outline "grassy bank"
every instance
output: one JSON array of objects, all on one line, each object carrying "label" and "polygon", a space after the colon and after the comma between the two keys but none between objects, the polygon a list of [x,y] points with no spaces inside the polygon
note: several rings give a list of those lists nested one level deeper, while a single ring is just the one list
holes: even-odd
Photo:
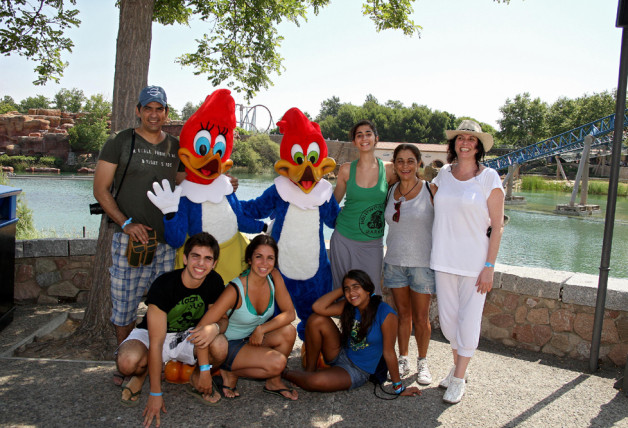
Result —
[{"label": "grassy bank", "polygon": [[[521,190],[526,191],[548,191],[571,192],[573,189],[573,182],[567,182],[563,180],[555,180],[537,176],[522,176],[521,186]],[[588,194],[595,195],[608,195],[609,181],[596,181],[589,181]],[[628,196],[628,184],[624,183],[618,183],[618,196]]]}]

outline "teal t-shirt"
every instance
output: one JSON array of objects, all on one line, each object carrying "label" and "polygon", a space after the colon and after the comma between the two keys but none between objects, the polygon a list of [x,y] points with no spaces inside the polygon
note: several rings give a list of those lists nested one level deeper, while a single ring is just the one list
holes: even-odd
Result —
[{"label": "teal t-shirt", "polygon": [[384,233],[384,204],[388,187],[386,179],[386,170],[382,160],[378,159],[379,175],[377,184],[370,188],[359,187],[356,182],[356,168],[358,160],[352,161],[347,186],[345,203],[336,221],[336,230],[345,237],[357,241],[368,241],[382,237]]}]

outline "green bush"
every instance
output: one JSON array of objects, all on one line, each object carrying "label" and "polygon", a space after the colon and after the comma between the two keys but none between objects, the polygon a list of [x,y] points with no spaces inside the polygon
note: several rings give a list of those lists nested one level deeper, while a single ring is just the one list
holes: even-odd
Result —
[{"label": "green bush", "polygon": [[62,159],[49,156],[43,156],[39,157],[35,156],[25,156],[21,155],[15,156],[9,156],[5,154],[0,156],[0,166],[9,166],[13,167],[15,171],[23,171],[29,167],[50,167],[59,168],[63,163]]},{"label": "green bush", "polygon": [[[35,239],[39,237],[39,235],[34,226],[32,210],[28,208],[26,201],[23,199],[23,195],[19,194],[17,201],[16,214],[18,221],[16,227],[16,239],[20,240],[29,239]],[[5,174],[0,171],[0,184],[8,185],[8,180]]]}]

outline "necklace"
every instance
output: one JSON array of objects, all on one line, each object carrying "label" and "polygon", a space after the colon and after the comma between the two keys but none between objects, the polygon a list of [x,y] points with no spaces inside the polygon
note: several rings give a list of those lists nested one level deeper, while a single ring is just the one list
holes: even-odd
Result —
[{"label": "necklace", "polygon": [[418,178],[415,184],[409,191],[402,194],[401,193],[400,184],[397,186],[401,195],[397,203],[396,201],[393,206],[395,210],[395,213],[393,213],[392,220],[395,222],[399,222],[400,216],[400,209],[402,202],[406,201],[405,196],[408,194],[417,186],[420,181]]},{"label": "necklace", "polygon": [[406,200],[405,197],[408,194],[419,184],[420,180],[418,178],[417,180],[413,187],[408,191],[402,194],[401,191],[401,182],[398,187],[400,195],[399,202],[402,202]]}]

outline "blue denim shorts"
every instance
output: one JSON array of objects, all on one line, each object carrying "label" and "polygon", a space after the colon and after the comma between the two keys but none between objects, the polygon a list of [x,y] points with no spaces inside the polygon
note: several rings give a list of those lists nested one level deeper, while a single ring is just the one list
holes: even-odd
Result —
[{"label": "blue denim shorts", "polygon": [[361,386],[369,380],[370,374],[353,364],[347,355],[344,348],[341,348],[339,353],[332,361],[328,362],[328,365],[341,368],[345,370],[350,376],[351,380],[351,387],[348,389],[353,389]]},{"label": "blue denim shorts", "polygon": [[235,359],[237,355],[244,345],[249,344],[249,337],[245,337],[247,338],[230,340],[228,342],[228,353],[226,358],[224,362],[222,363],[221,368],[227,371],[232,371],[232,366]]},{"label": "blue denim shorts", "polygon": [[409,285],[412,291],[422,294],[435,294],[435,278],[433,269],[425,267],[407,267],[392,265],[384,262],[383,275],[383,283],[385,287],[392,288],[401,288]]}]

